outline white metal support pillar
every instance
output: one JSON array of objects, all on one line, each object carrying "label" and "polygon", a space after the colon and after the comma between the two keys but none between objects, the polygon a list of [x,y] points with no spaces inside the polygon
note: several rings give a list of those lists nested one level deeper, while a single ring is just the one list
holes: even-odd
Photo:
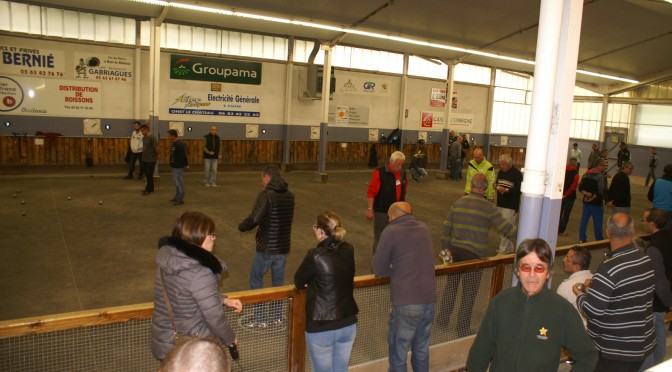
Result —
[{"label": "white metal support pillar", "polygon": [[454,77],[455,63],[451,61],[447,64],[448,66],[446,85],[446,101],[444,109],[444,124],[441,139],[441,146],[439,167],[439,171],[437,174],[437,178],[446,180],[449,178],[448,163],[449,144],[450,136],[450,129],[449,124],[452,114],[452,103],[454,91]]},{"label": "white metal support pillar", "polygon": [[583,4],[583,0],[542,0],[541,4],[532,107],[529,129],[519,224],[518,242],[530,238],[541,238],[547,241],[555,252],[567,153],[576,70]]},{"label": "white metal support pillar", "polygon": [[294,43],[294,38],[289,36],[288,49],[288,62],[286,66],[286,79],[284,111],[284,123],[283,154],[281,168],[283,171],[287,171],[290,158],[290,132],[292,100],[291,96],[292,88],[293,63]]},{"label": "white metal support pillar", "polygon": [[[150,23],[150,58],[149,75],[150,85],[149,120],[151,133],[158,139],[160,138],[158,124],[159,120],[160,100],[160,63],[161,41],[161,19],[151,18]],[[154,177],[159,178],[158,165],[158,161],[154,171]]]},{"label": "white metal support pillar", "polygon": [[331,65],[332,57],[332,50],[331,46],[327,44],[323,44],[320,48],[324,51],[324,68],[322,90],[322,108],[321,117],[318,156],[318,164],[317,177],[318,181],[323,183],[327,181],[328,176],[326,172],[326,158],[328,126],[328,116],[330,96]]}]

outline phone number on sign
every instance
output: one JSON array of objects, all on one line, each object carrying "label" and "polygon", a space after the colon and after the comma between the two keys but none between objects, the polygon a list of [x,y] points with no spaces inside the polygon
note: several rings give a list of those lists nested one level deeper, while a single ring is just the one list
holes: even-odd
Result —
[{"label": "phone number on sign", "polygon": [[52,71],[46,71],[27,69],[21,69],[20,72],[21,74],[26,75],[44,76],[47,77],[62,77],[64,76],[62,72]]},{"label": "phone number on sign", "polygon": [[93,110],[93,107],[81,106],[73,106],[65,105],[64,107],[65,109],[74,110]]},{"label": "phone number on sign", "polygon": [[96,80],[111,81],[119,81],[126,82],[128,78],[124,77],[106,76],[95,76]]}]

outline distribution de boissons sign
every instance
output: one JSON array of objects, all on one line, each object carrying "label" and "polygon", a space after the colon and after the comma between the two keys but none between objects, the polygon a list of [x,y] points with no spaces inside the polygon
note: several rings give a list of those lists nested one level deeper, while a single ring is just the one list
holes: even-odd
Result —
[{"label": "distribution de boissons sign", "polygon": [[257,62],[239,61],[179,55],[171,55],[170,79],[176,79],[206,81],[243,84],[261,85],[261,76],[262,64]]}]

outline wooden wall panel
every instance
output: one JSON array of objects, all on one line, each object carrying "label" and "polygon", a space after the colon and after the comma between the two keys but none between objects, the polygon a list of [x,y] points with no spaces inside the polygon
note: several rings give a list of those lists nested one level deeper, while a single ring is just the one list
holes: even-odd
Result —
[{"label": "wooden wall panel", "polygon": [[[110,138],[98,137],[94,138],[72,137],[43,137],[44,145],[35,145],[35,137],[22,137],[0,136],[0,165],[85,165],[87,156],[92,158],[95,165],[118,165],[125,164],[125,157],[128,147],[128,138]],[[281,164],[283,155],[283,141],[237,140],[225,140],[221,142],[222,156],[219,165],[272,164]],[[388,144],[361,142],[328,142],[327,147],[327,163],[343,165],[350,167],[367,167],[370,150],[373,146],[377,149],[378,164],[383,164],[387,162],[392,152],[396,151],[396,146]],[[319,145],[318,141],[291,141],[289,164],[316,164],[318,159]],[[185,144],[190,164],[203,164],[202,139],[193,140],[182,140]],[[168,164],[170,144],[168,138],[159,140],[159,155],[158,160],[160,164]],[[439,164],[441,153],[440,145],[429,144],[425,146],[430,164]],[[406,144],[403,150],[410,165],[410,157],[417,149],[417,144]],[[516,151],[514,159],[518,160],[521,156]]]}]

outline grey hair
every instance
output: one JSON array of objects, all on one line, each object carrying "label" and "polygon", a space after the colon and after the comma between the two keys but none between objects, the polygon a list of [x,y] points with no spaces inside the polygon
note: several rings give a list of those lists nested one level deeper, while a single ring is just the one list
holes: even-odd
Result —
[{"label": "grey hair", "polygon": [[483,173],[477,173],[472,177],[471,182],[471,186],[473,189],[482,190],[486,190],[488,187],[488,183],[487,176]]},{"label": "grey hair", "polygon": [[499,160],[500,162],[504,162],[508,164],[512,164],[512,159],[511,155],[507,154],[503,154],[499,156]]},{"label": "grey hair", "polygon": [[[610,234],[610,237],[623,239],[634,235],[634,222],[633,218],[629,215],[622,213],[617,213],[609,218],[607,225],[607,228]],[[617,224],[614,217],[621,214],[627,217],[627,222],[623,224]]]},{"label": "grey hair", "polygon": [[396,151],[392,153],[390,157],[390,162],[391,164],[400,159],[404,161],[406,160],[406,157],[404,153],[400,151]]}]

